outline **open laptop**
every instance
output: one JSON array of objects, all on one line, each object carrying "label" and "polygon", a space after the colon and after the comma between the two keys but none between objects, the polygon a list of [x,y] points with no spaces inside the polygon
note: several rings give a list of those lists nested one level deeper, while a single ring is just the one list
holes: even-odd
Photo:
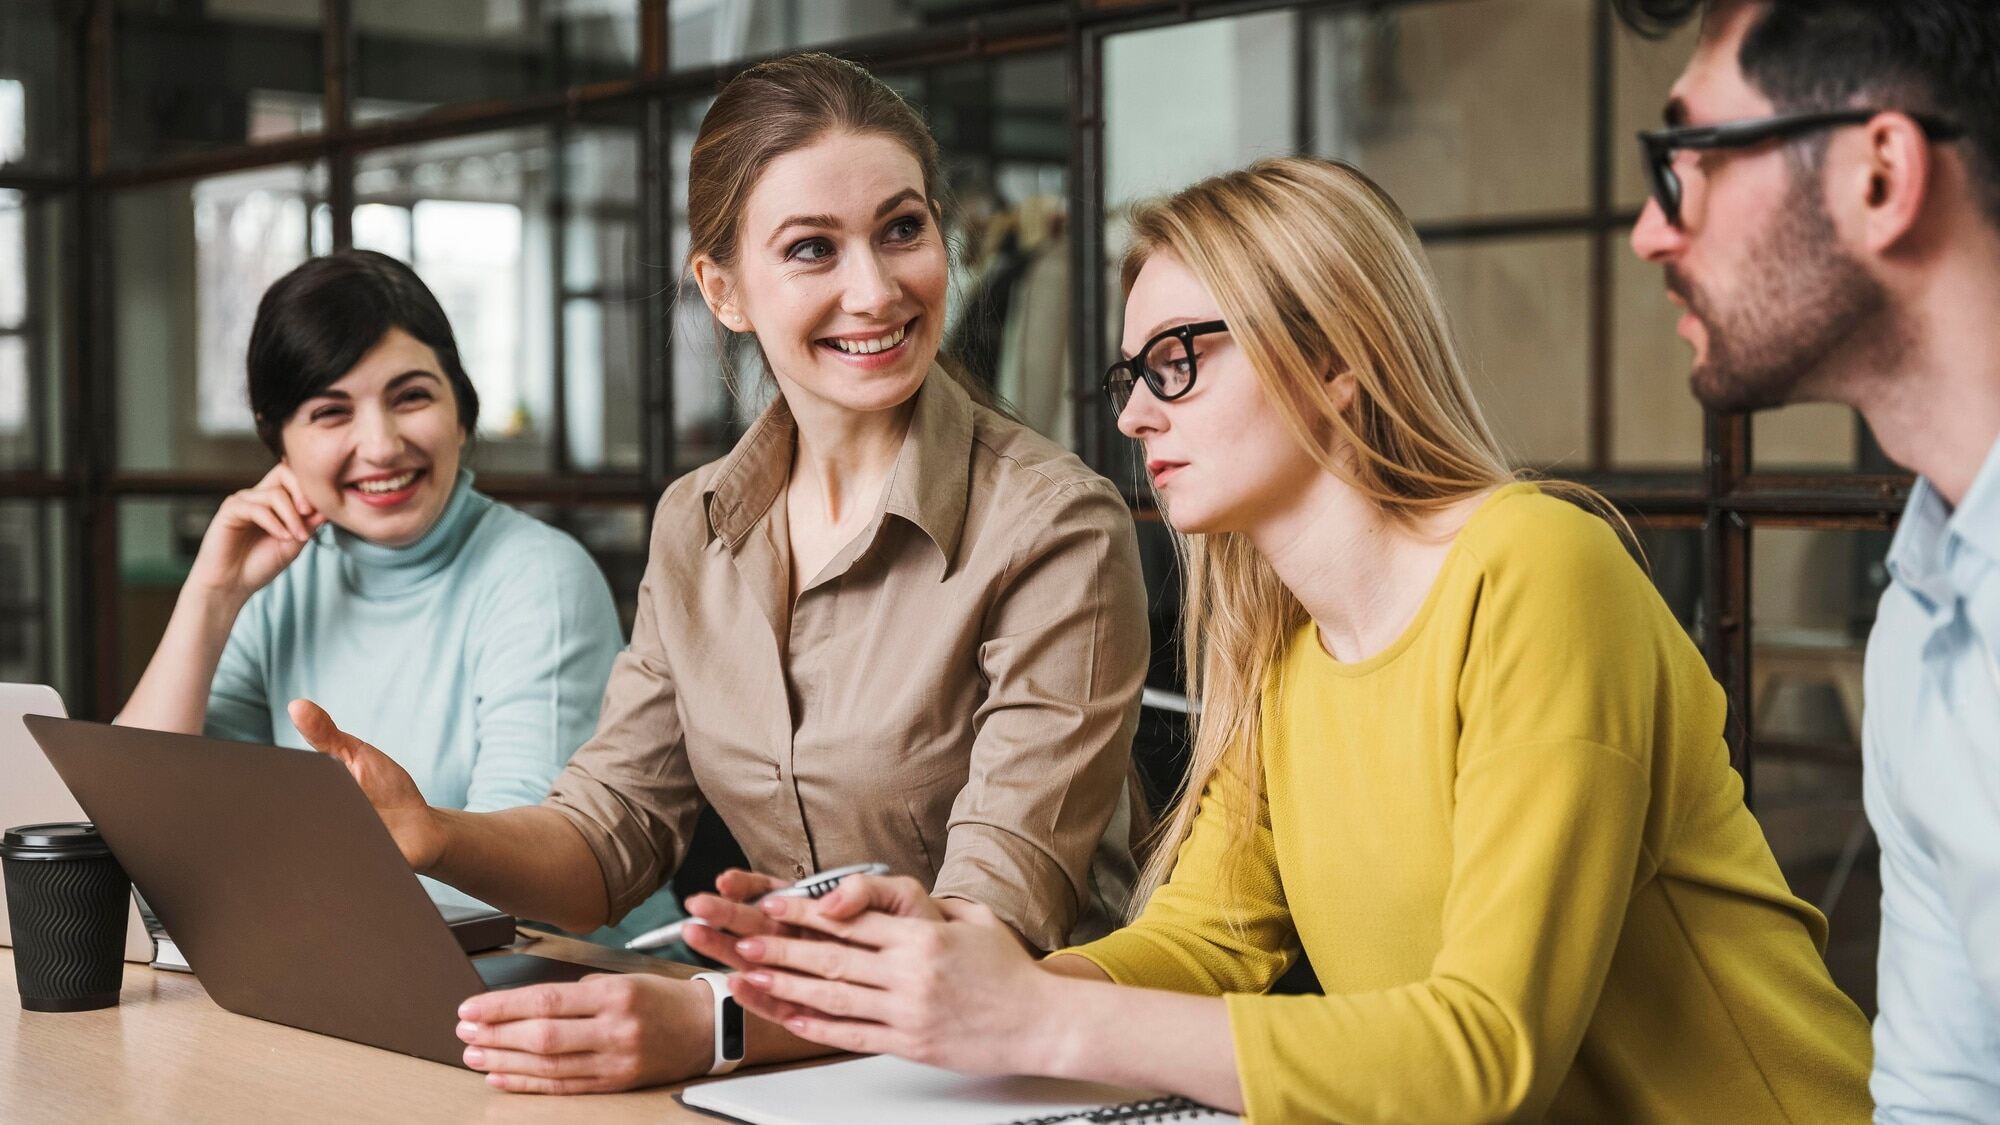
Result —
[{"label": "open laptop", "polygon": [[[25,715],[65,716],[66,712],[57,691],[44,685],[0,683],[0,780],[0,830],[31,824],[86,820],[82,809],[26,730],[22,720]],[[155,955],[155,944],[136,902],[128,912],[124,951],[126,961],[151,962]],[[0,895],[0,945],[12,945],[11,929],[4,895]]]},{"label": "open laptop", "polygon": [[574,980],[598,969],[524,954],[469,960],[373,809],[341,763],[317,753],[31,715],[24,723],[174,939],[212,1000],[230,1011],[453,1065],[462,1065],[463,1046],[454,1033],[458,1003],[478,992],[551,980]]}]

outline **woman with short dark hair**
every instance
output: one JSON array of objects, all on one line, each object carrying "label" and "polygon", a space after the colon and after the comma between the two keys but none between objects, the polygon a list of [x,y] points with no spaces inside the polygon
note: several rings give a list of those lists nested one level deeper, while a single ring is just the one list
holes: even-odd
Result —
[{"label": "woman with short dark hair", "polygon": [[[450,324],[431,292],[407,265],[376,252],[352,251],[308,261],[272,285],[260,303],[248,351],[248,394],[258,434],[280,460],[257,485],[226,498],[209,526],[160,645],[118,720],[123,724],[304,748],[284,709],[289,700],[310,694],[388,746],[430,801],[444,807],[489,810],[535,803],[595,723],[601,694],[622,639],[609,586],[574,539],[475,491],[462,459],[478,421],[478,395],[461,364]],[[676,914],[670,898],[651,904],[637,924]],[[465,903],[473,900],[433,883],[436,898]]]}]

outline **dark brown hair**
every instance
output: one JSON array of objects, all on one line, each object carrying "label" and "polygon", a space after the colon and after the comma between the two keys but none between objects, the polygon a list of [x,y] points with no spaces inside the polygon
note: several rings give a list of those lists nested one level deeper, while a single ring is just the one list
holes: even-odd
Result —
[{"label": "dark brown hair", "polygon": [[689,260],[703,254],[724,267],[734,264],[745,202],[766,168],[775,160],[837,131],[879,134],[901,143],[919,163],[926,198],[941,221],[945,180],[938,146],[923,118],[892,89],[858,65],[822,52],[806,52],[774,59],[752,66],[725,84],[701,122],[690,156],[687,189]]},{"label": "dark brown hair", "polygon": [[[1746,79],[1781,112],[1857,107],[1928,113],[1946,118],[1965,131],[1965,154],[1978,198],[1990,223],[2000,225],[2000,64],[2000,5],[1991,0],[1763,0],[1740,48],[1737,62]],[[1715,0],[1612,0],[1627,23],[1643,34],[1658,35],[1719,7]],[[1796,143],[1815,177],[1829,140],[1823,133]]]},{"label": "dark brown hair", "polygon": [[300,405],[343,377],[395,327],[431,348],[455,395],[459,424],[467,436],[476,432],[479,396],[462,365],[452,328],[436,298],[408,264],[374,251],[350,250],[306,261],[271,285],[260,301],[246,355],[248,395],[259,437],[274,454],[283,457],[282,429]]}]

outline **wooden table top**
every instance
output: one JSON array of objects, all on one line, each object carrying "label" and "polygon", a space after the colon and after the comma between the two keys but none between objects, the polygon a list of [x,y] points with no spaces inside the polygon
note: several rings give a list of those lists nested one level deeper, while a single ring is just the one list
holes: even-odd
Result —
[{"label": "wooden table top", "polygon": [[[495,1092],[477,1073],[230,1013],[213,1003],[194,976],[127,963],[118,1007],[83,1013],[33,1013],[20,1009],[11,948],[0,947],[0,1122],[432,1121],[439,1122],[716,1122],[673,1101],[674,1086],[612,1095],[548,1097]],[[551,935],[515,949],[604,968],[689,976],[695,968]]]}]

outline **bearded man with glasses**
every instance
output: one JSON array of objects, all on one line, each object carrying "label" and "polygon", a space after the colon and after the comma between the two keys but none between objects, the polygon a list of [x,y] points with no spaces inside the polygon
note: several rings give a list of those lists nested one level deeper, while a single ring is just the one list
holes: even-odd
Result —
[{"label": "bearded man with glasses", "polygon": [[1635,253],[1664,267],[1669,296],[1684,312],[1678,331],[1694,348],[1692,390],[1711,409],[1742,412],[1810,401],[1843,403],[1861,412],[1886,454],[1920,476],[1889,554],[1891,576],[1868,647],[1864,739],[1866,809],[1882,848],[1883,897],[1873,1091],[1878,1121],[2000,1121],[2000,4],[1979,0],[1614,0],[1630,24],[1652,33],[1699,16],[1701,39],[1667,106],[1667,127],[1639,137],[1653,193],[1631,236]]}]

